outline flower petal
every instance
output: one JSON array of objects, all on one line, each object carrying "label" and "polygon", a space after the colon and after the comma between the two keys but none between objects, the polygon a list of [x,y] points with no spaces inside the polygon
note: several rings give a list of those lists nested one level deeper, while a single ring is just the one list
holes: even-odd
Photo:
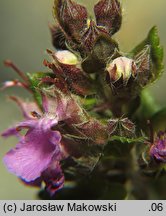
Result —
[{"label": "flower petal", "polygon": [[2,131],[1,136],[5,137],[6,138],[10,136],[15,136],[19,138],[21,138],[21,137],[20,133],[19,133],[21,129],[25,128],[29,129],[30,128],[34,128],[36,124],[36,120],[35,119],[33,120],[29,120],[21,122],[15,126],[10,128],[9,128],[3,132]]},{"label": "flower petal", "polygon": [[54,155],[60,155],[60,150],[59,143],[61,139],[61,136],[59,132],[51,130],[51,127],[55,120],[51,120],[47,118],[42,118],[44,119],[36,120],[36,126],[29,129],[25,136],[22,137],[16,147],[16,148],[9,151],[4,158],[4,162],[10,171],[18,176],[28,182],[30,182],[38,178],[41,174],[49,165]]},{"label": "flower petal", "polygon": [[2,132],[1,136],[2,136],[6,138],[10,136],[14,136],[12,135],[19,137],[20,137],[19,134],[18,129],[17,131],[16,127],[13,127],[9,128],[3,132]]}]

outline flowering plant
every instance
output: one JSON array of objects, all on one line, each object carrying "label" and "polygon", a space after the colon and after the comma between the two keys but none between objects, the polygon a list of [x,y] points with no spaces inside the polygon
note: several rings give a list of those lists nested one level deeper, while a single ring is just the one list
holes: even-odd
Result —
[{"label": "flowering plant", "polygon": [[26,89],[33,97],[33,102],[27,102],[15,96],[9,97],[18,104],[23,115],[23,120],[2,133],[2,137],[17,136],[18,144],[5,155],[3,160],[9,171],[19,177],[25,184],[41,188],[39,198],[62,199],[124,199],[128,198],[141,199],[149,198],[149,190],[146,186],[145,179],[149,182],[153,181],[154,176],[165,172],[166,152],[165,109],[160,110],[156,113],[153,107],[153,100],[149,100],[150,96],[145,88],[160,77],[163,71],[163,49],[160,45],[156,26],[149,31],[147,38],[129,53],[124,53],[120,50],[119,45],[112,37],[120,29],[122,21],[122,12],[120,2],[116,0],[99,0],[94,7],[95,20],[89,18],[86,8],[71,0],[54,0],[54,10],[55,24],[50,27],[53,43],[55,50],[47,50],[50,60],[45,59],[43,63],[47,68],[49,72],[23,73],[10,61],[5,61],[6,66],[11,67],[19,74],[21,80],[8,81],[4,83],[3,89],[16,86]]}]

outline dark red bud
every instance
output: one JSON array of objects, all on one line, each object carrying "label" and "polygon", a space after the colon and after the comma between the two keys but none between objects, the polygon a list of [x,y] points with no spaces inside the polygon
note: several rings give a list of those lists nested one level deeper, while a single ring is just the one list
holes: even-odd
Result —
[{"label": "dark red bud", "polygon": [[86,26],[87,24],[87,11],[85,7],[78,4],[73,1],[69,0],[55,0],[54,3],[54,9],[55,17],[58,21],[63,30],[64,30],[69,37],[77,41],[77,42],[80,41],[80,37],[81,33]]},{"label": "dark red bud", "polygon": [[95,5],[94,10],[94,11],[96,18],[97,26],[100,26],[106,29],[107,32],[111,35],[112,35],[118,31],[121,25],[122,19],[122,13],[119,1],[117,0],[101,0]]}]

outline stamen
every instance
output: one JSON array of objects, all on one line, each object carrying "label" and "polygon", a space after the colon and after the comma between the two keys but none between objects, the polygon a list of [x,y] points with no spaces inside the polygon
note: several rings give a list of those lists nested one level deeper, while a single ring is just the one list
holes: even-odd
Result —
[{"label": "stamen", "polygon": [[32,116],[39,119],[40,117],[41,119],[41,115],[36,112],[37,111],[32,111],[31,114]]},{"label": "stamen", "polygon": [[5,66],[10,67],[23,79],[26,83],[28,83],[28,79],[24,73],[11,61],[9,60],[5,60],[7,61],[4,61]]}]

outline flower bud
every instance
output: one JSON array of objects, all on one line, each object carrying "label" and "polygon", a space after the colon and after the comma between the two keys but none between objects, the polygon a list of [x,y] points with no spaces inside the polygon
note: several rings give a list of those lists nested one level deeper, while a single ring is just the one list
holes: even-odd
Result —
[{"label": "flower bud", "polygon": [[75,55],[71,52],[67,50],[62,50],[64,51],[57,51],[55,54],[55,55],[59,62],[64,64],[71,65],[76,65],[78,63],[78,59],[77,59],[76,55]]},{"label": "flower bud", "polygon": [[115,59],[110,63],[108,64],[106,70],[107,70],[109,74],[109,78],[111,83],[115,83],[117,81],[121,78],[123,79],[123,85],[126,86],[128,82],[131,77],[135,77],[136,76],[137,68],[135,63],[134,60],[130,59],[126,57],[119,57]]},{"label": "flower bud", "polygon": [[95,17],[96,17],[96,21],[97,25],[102,27],[111,35],[112,35],[118,31],[121,25],[122,19],[122,12],[120,4],[118,0],[101,0],[95,5],[94,9]]},{"label": "flower bud", "polygon": [[65,33],[68,37],[74,39],[74,41],[80,41],[80,36],[82,32],[82,30],[86,27],[87,23],[87,11],[85,7],[71,0],[55,0],[54,3],[54,11],[55,17],[61,27]]}]

